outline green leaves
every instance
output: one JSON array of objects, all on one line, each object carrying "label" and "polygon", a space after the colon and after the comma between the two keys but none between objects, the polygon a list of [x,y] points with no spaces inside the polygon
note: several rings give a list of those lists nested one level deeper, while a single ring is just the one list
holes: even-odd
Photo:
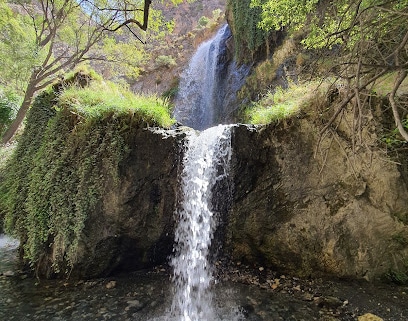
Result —
[{"label": "green leaves", "polygon": [[3,0],[0,3],[0,66],[0,84],[9,90],[17,92],[21,95],[24,93],[25,87],[31,71],[39,62],[38,48],[35,43],[35,37],[34,30],[30,28],[30,22],[28,17],[21,16],[13,13],[7,4]]},{"label": "green leaves", "polygon": [[296,0],[271,1],[261,0],[252,0],[251,5],[255,7],[262,7],[262,20],[259,25],[265,30],[271,29],[278,30],[285,26],[293,26],[297,30],[303,27],[306,23],[307,15],[315,10],[315,7],[319,0],[310,0],[302,1],[302,5]]},{"label": "green leaves", "polygon": [[16,113],[21,102],[21,97],[14,93],[9,91],[4,91],[0,86],[0,135],[4,131],[7,125],[10,124]]}]

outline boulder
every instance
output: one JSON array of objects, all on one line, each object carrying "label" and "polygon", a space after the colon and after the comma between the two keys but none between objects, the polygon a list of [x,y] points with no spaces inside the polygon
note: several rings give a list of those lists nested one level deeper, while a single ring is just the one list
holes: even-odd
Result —
[{"label": "boulder", "polygon": [[365,146],[353,149],[351,137],[346,131],[333,132],[321,140],[311,117],[299,117],[281,124],[257,127],[242,125],[234,128],[232,144],[233,148],[232,171],[234,186],[234,195],[226,235],[226,250],[234,260],[262,265],[301,276],[318,276],[325,275],[348,278],[363,278],[371,280],[386,276],[403,276],[407,274],[408,244],[408,233],[407,220],[400,219],[408,216],[408,195],[407,184],[400,172],[401,166],[391,160],[378,145],[374,126],[363,134]]},{"label": "boulder", "polygon": [[96,277],[124,271],[130,271],[147,268],[157,264],[165,263],[172,250],[174,235],[174,213],[177,202],[178,179],[182,150],[183,130],[165,130],[141,128],[135,131],[130,145],[131,151],[123,163],[120,174],[120,183],[112,185],[104,197],[99,210],[90,213],[83,232],[83,241],[78,252],[78,262],[74,268],[73,273],[80,277]]}]

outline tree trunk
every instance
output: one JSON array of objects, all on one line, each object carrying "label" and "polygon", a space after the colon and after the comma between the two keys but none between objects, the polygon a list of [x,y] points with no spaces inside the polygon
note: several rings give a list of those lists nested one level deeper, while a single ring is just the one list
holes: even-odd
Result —
[{"label": "tree trunk", "polygon": [[23,121],[29,108],[31,104],[36,90],[35,89],[35,84],[31,82],[27,85],[27,89],[25,93],[24,99],[18,111],[15,119],[8,128],[4,134],[2,138],[2,144],[7,144],[12,138],[13,137]]},{"label": "tree trunk", "polygon": [[405,129],[402,123],[398,110],[398,107],[395,98],[397,91],[402,83],[404,81],[408,74],[406,70],[403,70],[398,73],[393,88],[389,96],[389,101],[391,105],[394,117],[395,122],[401,136],[407,141],[408,141],[408,133]]}]

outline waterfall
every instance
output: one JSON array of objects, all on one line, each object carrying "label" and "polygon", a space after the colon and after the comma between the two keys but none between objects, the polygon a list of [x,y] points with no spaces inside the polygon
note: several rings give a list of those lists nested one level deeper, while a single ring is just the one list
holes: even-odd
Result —
[{"label": "waterfall", "polygon": [[227,24],[220,28],[215,37],[201,44],[192,58],[187,69],[182,73],[178,92],[175,103],[174,117],[184,125],[191,127],[198,130],[203,130],[218,124],[224,124],[233,123],[237,107],[236,94],[243,84],[250,70],[249,66],[243,65],[238,66],[232,59],[232,53],[228,52],[227,43],[231,36],[231,31]]},{"label": "waterfall", "polygon": [[228,56],[226,43],[232,34],[227,24],[217,32],[216,36],[200,46],[190,62],[189,66],[181,78],[174,116],[179,122],[202,132],[191,131],[187,138],[185,155],[183,161],[183,170],[180,181],[181,185],[180,207],[177,213],[177,225],[175,232],[174,256],[169,264],[173,267],[174,296],[172,300],[171,311],[165,320],[184,321],[242,320],[237,307],[219,307],[215,304],[211,288],[214,283],[212,267],[209,260],[211,245],[218,223],[221,219],[219,212],[225,212],[228,208],[230,195],[220,194],[220,192],[230,191],[228,187],[228,169],[231,156],[231,125],[215,125],[229,122],[227,105],[234,101],[235,94],[246,75],[247,69],[243,67],[239,68]]},{"label": "waterfall", "polygon": [[221,125],[207,129],[201,133],[190,135],[188,142],[188,146],[184,159],[184,169],[182,175],[182,206],[178,214],[178,225],[175,232],[175,257],[170,261],[174,269],[174,282],[176,290],[173,299],[171,316],[174,320],[183,321],[211,321],[218,320],[212,301],[212,295],[209,289],[213,280],[211,268],[208,259],[209,249],[217,223],[217,218],[212,207],[213,191],[216,184],[227,177],[231,152],[230,127]]}]

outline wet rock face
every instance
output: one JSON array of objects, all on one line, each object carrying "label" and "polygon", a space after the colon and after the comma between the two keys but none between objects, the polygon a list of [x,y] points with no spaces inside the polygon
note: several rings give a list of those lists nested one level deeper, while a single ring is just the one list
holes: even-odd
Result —
[{"label": "wet rock face", "polygon": [[[219,210],[223,215],[214,242],[219,254],[229,254],[234,260],[257,265],[300,276],[327,276],[375,279],[391,273],[396,278],[407,274],[406,264],[408,257],[408,228],[405,221],[399,218],[407,216],[408,193],[406,183],[400,174],[398,165],[385,158],[381,150],[374,148],[376,138],[368,132],[366,138],[368,148],[352,149],[346,134],[333,136],[328,140],[322,140],[318,149],[318,134],[312,121],[306,117],[289,121],[284,124],[259,127],[240,125],[233,128],[231,170],[230,177],[233,187],[231,199],[222,199]],[[167,262],[174,243],[174,213],[177,206],[178,185],[185,132],[181,130],[162,132],[143,129],[135,133],[128,159],[124,160],[120,175],[120,183],[109,188],[98,211],[91,213],[86,225],[79,255],[80,261],[71,274],[81,277],[95,277],[122,271],[136,270]]]},{"label": "wet rock face", "polygon": [[180,131],[157,131],[146,129],[140,129],[135,132],[131,146],[131,153],[123,162],[120,175],[120,183],[109,188],[98,211],[90,213],[90,217],[87,221],[84,233],[84,242],[81,247],[79,263],[72,272],[80,277],[94,277],[122,271],[135,270],[166,262],[168,255],[172,252],[174,223],[173,216],[177,200],[177,182],[180,163],[182,139],[185,135]]},{"label": "wet rock face", "polygon": [[[383,276],[391,271],[406,274],[407,247],[408,227],[396,217],[402,213],[407,213],[408,195],[407,186],[400,174],[397,165],[386,159],[381,151],[370,148],[362,148],[353,151],[345,134],[341,137],[337,135],[329,140],[323,140],[318,148],[315,126],[307,119],[295,119],[292,123],[258,128],[243,126],[236,127],[233,135],[233,149],[232,172],[235,192],[230,213],[226,239],[226,248],[235,260],[259,264],[303,276],[329,275],[339,277],[365,278],[369,280]],[[366,133],[366,142],[374,145],[375,135]]]}]

